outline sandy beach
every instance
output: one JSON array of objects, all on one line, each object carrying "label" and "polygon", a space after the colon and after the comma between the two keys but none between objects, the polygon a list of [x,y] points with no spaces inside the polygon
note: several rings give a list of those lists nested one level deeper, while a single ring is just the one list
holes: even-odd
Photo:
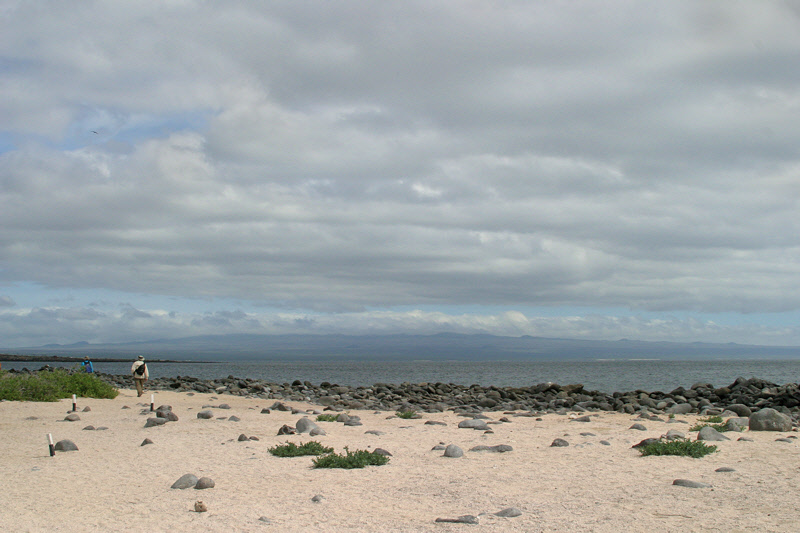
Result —
[{"label": "sandy beach", "polygon": [[[512,413],[487,412],[492,433],[456,427],[465,418],[452,413],[423,413],[420,419],[400,419],[391,412],[348,411],[361,418],[362,426],[346,426],[339,422],[316,422],[326,436],[277,435],[281,425],[294,426],[303,414],[274,410],[262,414],[275,400],[156,391],[155,406],[170,405],[179,420],[155,427],[144,427],[150,413],[150,391],[139,399],[133,390],[122,390],[114,400],[78,399],[78,421],[64,421],[73,404],[70,399],[55,403],[1,402],[0,410],[0,524],[4,531],[169,531],[387,531],[416,532],[493,531],[791,531],[800,523],[798,476],[800,472],[800,439],[775,440],[799,435],[795,432],[761,432],[725,433],[732,440],[714,443],[720,451],[697,460],[685,457],[642,457],[632,445],[675,428],[693,440],[697,434],[688,430],[699,417],[681,414],[674,420],[642,420],[635,415],[601,412],[591,414],[591,422],[576,422],[567,415],[516,416]],[[268,448],[287,442],[301,443],[315,440],[338,451],[383,448],[392,454],[389,464],[352,470],[312,468],[312,457],[282,458],[271,455]],[[169,488],[186,473],[214,479],[215,487],[202,490]],[[79,451],[49,453],[47,433],[57,442],[65,438],[75,443]],[[285,402],[314,420],[322,406]],[[477,516],[478,524],[437,523],[436,518],[455,518],[465,515]],[[463,457],[446,457],[434,446],[455,444],[464,451]],[[509,452],[469,451],[479,445],[510,445]],[[672,485],[677,478],[710,484],[706,489]],[[518,517],[503,517],[493,514],[512,507],[522,512]],[[197,499],[207,504],[208,512],[194,512]],[[212,419],[197,419],[198,411],[211,409]],[[569,447],[551,447],[555,438],[567,440]],[[646,431],[629,429],[635,422],[645,425]],[[259,440],[237,441],[242,434]],[[154,444],[141,446],[148,437]],[[734,471],[716,472],[722,466]]]}]

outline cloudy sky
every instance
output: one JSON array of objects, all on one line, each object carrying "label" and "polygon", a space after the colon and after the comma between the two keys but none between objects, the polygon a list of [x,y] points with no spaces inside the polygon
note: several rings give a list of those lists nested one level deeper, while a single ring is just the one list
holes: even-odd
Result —
[{"label": "cloudy sky", "polygon": [[443,331],[586,338],[800,344],[800,2],[475,1],[91,2],[1,0],[0,5],[0,348],[76,342],[111,342],[220,333],[433,333]]}]

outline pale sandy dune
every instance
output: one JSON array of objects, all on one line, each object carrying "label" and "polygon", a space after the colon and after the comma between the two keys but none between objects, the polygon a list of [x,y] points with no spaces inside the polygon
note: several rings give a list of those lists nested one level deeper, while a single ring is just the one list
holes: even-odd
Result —
[{"label": "pale sandy dune", "polygon": [[[800,443],[774,441],[792,433],[746,432],[753,442],[733,440],[719,443],[719,452],[700,459],[677,457],[643,457],[631,446],[646,437],[658,437],[673,428],[688,432],[688,424],[644,421],[647,432],[628,429],[637,419],[630,415],[599,413],[590,423],[573,422],[565,415],[547,414],[541,420],[487,412],[494,421],[505,415],[512,422],[493,424],[494,434],[456,427],[463,418],[451,413],[425,414],[415,421],[389,417],[394,413],[357,412],[364,425],[349,427],[337,422],[318,423],[328,435],[312,438],[305,435],[276,436],[282,424],[294,425],[301,415],[277,411],[262,415],[261,408],[272,406],[274,400],[166,392],[155,393],[155,405],[169,404],[181,420],[145,429],[150,393],[139,400],[133,391],[125,390],[114,400],[78,399],[79,422],[64,422],[72,400],[55,403],[1,402],[0,412],[0,531],[253,531],[370,531],[446,532],[461,531],[796,531],[800,525]],[[354,470],[312,469],[310,457],[279,458],[267,453],[269,447],[288,441],[299,443],[314,439],[339,451],[380,447],[394,454],[387,465]],[[211,477],[217,485],[210,490],[171,490],[170,485],[185,473]],[[48,456],[47,433],[56,440],[71,439],[80,450]],[[195,418],[204,405],[230,404],[231,410],[212,409],[216,417],[238,416],[242,421]],[[465,451],[463,458],[448,458],[431,448],[440,443],[457,445]],[[479,525],[434,523],[437,517],[451,518],[479,514]],[[469,452],[471,446],[509,444],[514,450],[507,453]],[[678,477],[712,484],[712,488],[694,489],[671,485]],[[522,516],[503,519],[492,514],[510,506],[522,510]],[[557,436],[570,442],[570,447],[549,447]],[[197,499],[205,501],[209,512],[193,511]],[[318,406],[287,402],[299,409],[322,409]],[[103,431],[83,431],[86,425],[109,427]],[[261,440],[237,442],[241,433]],[[443,421],[447,426],[425,425],[425,420]],[[735,472],[715,473],[722,466],[733,467]],[[324,496],[320,504],[310,501],[317,494]],[[365,434],[369,430],[383,431],[383,435]],[[139,446],[146,437],[155,444]],[[695,416],[682,417],[693,424]]]}]

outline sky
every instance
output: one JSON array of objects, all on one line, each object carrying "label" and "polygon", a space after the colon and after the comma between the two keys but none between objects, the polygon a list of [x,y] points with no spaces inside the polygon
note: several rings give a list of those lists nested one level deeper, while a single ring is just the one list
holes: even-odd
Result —
[{"label": "sky", "polygon": [[117,342],[229,333],[482,333],[591,339],[800,345],[800,2],[669,1],[273,1],[0,1],[0,347]]}]

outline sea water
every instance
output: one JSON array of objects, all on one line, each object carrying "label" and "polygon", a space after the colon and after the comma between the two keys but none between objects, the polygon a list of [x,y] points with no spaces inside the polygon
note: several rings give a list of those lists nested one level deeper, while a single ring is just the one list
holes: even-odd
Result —
[{"label": "sea water", "polygon": [[[189,376],[205,379],[233,377],[259,379],[277,383],[289,383],[298,380],[318,385],[323,382],[351,386],[368,386],[377,383],[446,383],[506,387],[524,387],[546,382],[554,382],[562,385],[580,383],[587,389],[608,393],[639,390],[668,392],[680,386],[687,388],[696,383],[709,383],[717,387],[729,385],[738,377],[756,377],[781,385],[800,381],[800,360],[709,360],[687,361],[644,360],[534,361],[358,361],[333,360],[329,361],[235,361],[208,363],[191,362],[166,363],[148,362],[150,377],[165,377]],[[44,365],[80,368],[80,363],[2,362],[2,370],[29,368],[36,371]],[[129,374],[132,362],[109,363],[94,361],[95,371],[111,374]]]}]

